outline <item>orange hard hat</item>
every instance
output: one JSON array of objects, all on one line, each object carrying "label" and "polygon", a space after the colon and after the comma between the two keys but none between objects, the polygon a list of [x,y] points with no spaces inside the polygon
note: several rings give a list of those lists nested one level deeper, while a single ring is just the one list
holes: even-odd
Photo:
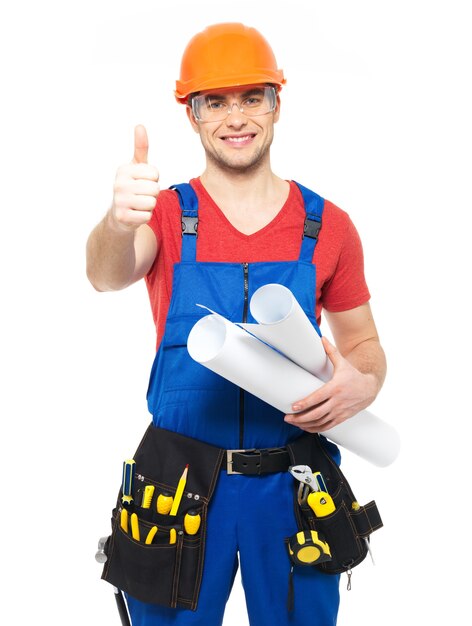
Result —
[{"label": "orange hard hat", "polygon": [[282,70],[278,69],[274,53],[265,38],[254,28],[238,23],[222,23],[209,26],[192,38],[185,49],[181,64],[180,79],[176,81],[175,97],[181,103],[185,104],[190,94],[204,90],[263,83],[271,83],[279,89],[286,83]]}]

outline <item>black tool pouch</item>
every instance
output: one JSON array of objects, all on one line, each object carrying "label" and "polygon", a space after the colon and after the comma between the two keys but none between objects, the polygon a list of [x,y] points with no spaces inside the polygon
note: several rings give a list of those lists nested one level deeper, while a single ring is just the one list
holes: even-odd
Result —
[{"label": "black tool pouch", "polygon": [[363,561],[368,552],[368,539],[371,533],[383,525],[376,505],[374,501],[363,506],[359,505],[345,477],[322,443],[320,436],[316,435],[306,434],[287,446],[289,451],[292,465],[308,465],[312,470],[321,472],[325,481],[328,492],[333,499],[335,506],[334,512],[324,517],[316,517],[311,508],[306,504],[298,505],[298,483],[294,479],[294,500],[296,517],[300,531],[313,530],[328,544],[332,558],[312,565],[325,573],[336,574],[348,571]]},{"label": "black tool pouch", "polygon": [[[121,489],[112,518],[112,533],[104,547],[107,558],[102,574],[102,578],[140,601],[172,607],[180,607],[196,610],[201,582],[205,548],[207,510],[220,470],[224,451],[213,446],[151,425],[147,430],[134,456],[135,466],[133,501],[128,508],[129,515],[134,512],[138,515],[140,540],[133,539],[130,528],[127,533],[121,528],[122,494]],[[159,494],[167,493],[173,496],[184,468],[189,465],[187,480],[177,515],[162,514],[157,512],[156,502]],[[184,533],[184,516],[191,509],[201,516],[201,525],[195,536]],[[149,508],[142,508],[144,490],[147,485],[154,485],[154,493]],[[145,542],[145,538],[153,526],[157,526],[157,532],[149,546]]]}]

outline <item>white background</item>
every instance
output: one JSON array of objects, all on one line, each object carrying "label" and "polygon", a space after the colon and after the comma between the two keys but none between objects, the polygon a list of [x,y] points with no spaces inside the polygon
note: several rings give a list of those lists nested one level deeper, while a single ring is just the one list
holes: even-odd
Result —
[{"label": "white background", "polygon": [[[144,283],[114,294],[96,294],[85,278],[84,253],[86,238],[109,206],[115,168],[132,157],[133,125],[145,123],[150,137],[150,160],[160,168],[162,187],[197,176],[203,169],[202,149],[172,93],[184,46],[198,30],[218,21],[241,21],[259,28],[271,43],[289,81],[282,93],[282,114],[273,148],[273,168],[280,176],[297,179],[348,211],[362,236],[374,314],[389,361],[388,380],[371,410],[400,429],[404,445],[399,459],[388,468],[379,469],[345,452],[343,467],[360,502],[376,499],[386,526],[372,537],[376,567],[367,560],[353,572],[353,590],[346,593],[344,576],[339,626],[392,626],[401,623],[466,623],[471,555],[469,525],[464,509],[469,501],[470,348],[469,307],[471,172],[470,22],[464,2],[351,0],[271,2],[158,1],[17,2],[1,11],[0,36],[2,65],[1,136],[1,255],[2,461],[3,471],[1,529],[2,611],[12,610],[11,624],[119,624],[110,585],[100,580],[100,566],[93,561],[98,538],[109,532],[109,516],[120,482],[122,460],[132,455],[149,419],[144,397],[154,349],[154,331]],[[228,607],[224,625],[247,625],[243,596],[238,581]]]}]

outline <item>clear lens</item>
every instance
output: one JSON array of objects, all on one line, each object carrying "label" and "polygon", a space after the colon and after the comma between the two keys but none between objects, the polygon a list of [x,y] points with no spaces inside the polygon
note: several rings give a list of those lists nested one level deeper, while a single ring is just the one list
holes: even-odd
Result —
[{"label": "clear lens", "polygon": [[274,87],[270,86],[263,86],[259,87],[252,87],[239,93],[236,99],[234,96],[234,90],[221,90],[199,94],[192,98],[192,110],[196,119],[201,122],[211,122],[224,120],[232,111],[235,104],[245,116],[253,117],[266,114],[275,110],[276,104],[276,92]]}]

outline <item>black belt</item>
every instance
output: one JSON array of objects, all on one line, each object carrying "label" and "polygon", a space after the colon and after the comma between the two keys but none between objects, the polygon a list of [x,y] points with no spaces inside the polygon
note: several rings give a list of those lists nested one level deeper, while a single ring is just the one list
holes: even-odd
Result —
[{"label": "black belt", "polygon": [[268,449],[230,450],[226,450],[221,469],[226,470],[228,474],[234,474],[257,475],[276,472],[286,472],[291,464],[288,450],[285,448],[270,448]]}]

